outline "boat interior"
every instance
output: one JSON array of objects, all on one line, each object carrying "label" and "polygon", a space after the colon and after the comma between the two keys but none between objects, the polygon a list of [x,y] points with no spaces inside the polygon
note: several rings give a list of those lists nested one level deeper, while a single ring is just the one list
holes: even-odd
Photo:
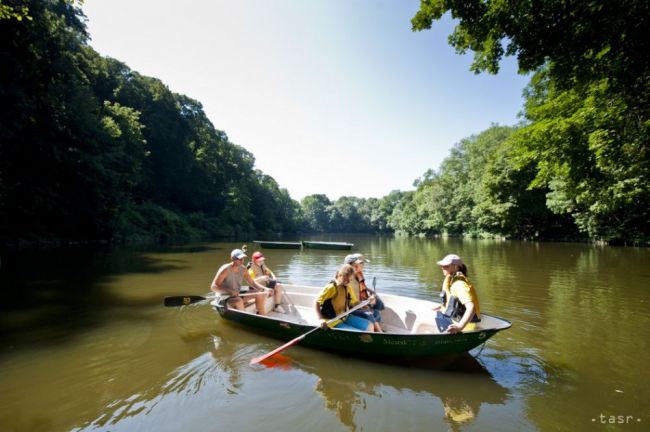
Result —
[{"label": "boat interior", "polygon": [[[411,298],[386,294],[379,294],[385,305],[385,309],[380,312],[382,318],[381,323],[384,332],[395,334],[440,334],[445,332],[440,330],[435,320],[435,313],[431,308],[436,304],[432,301]],[[282,304],[285,314],[273,311],[274,302],[272,297],[267,297],[265,303],[266,316],[270,318],[299,324],[318,325],[318,318],[314,306],[314,299],[321,289],[316,287],[293,285],[283,285],[284,289]],[[480,322],[474,324],[472,328],[464,331],[480,331],[490,329],[504,329],[510,327],[510,322],[482,313]],[[255,302],[251,296],[247,298],[245,313],[257,314]]]}]

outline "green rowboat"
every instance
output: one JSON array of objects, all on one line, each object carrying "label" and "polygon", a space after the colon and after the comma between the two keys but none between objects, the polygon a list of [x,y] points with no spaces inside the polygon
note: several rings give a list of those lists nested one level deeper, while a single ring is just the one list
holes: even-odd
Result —
[{"label": "green rowboat", "polygon": [[304,248],[318,249],[335,250],[351,250],[354,245],[355,244],[343,242],[334,242],[312,241],[301,241]]},{"label": "green rowboat", "polygon": [[[512,323],[499,317],[483,314],[475,329],[457,334],[441,333],[436,325],[432,308],[436,303],[429,301],[387,294],[380,294],[386,308],[381,311],[383,326],[386,332],[380,333],[333,329],[325,331],[316,331],[301,341],[301,345],[362,356],[403,357],[430,357],[456,355],[466,352],[482,344],[500,331],[510,328]],[[319,324],[313,302],[321,288],[295,285],[284,285],[283,307],[287,313],[270,312],[266,315],[256,315],[255,305],[251,304],[243,311],[227,309],[224,298],[213,300],[212,304],[214,308],[223,318],[246,328],[286,341],[293,339],[315,328]],[[273,298],[267,298],[266,310],[272,310]]]},{"label": "green rowboat", "polygon": [[300,249],[302,245],[300,242],[289,242],[267,241],[259,241],[256,240],[252,242],[258,245],[262,248],[273,249]]}]

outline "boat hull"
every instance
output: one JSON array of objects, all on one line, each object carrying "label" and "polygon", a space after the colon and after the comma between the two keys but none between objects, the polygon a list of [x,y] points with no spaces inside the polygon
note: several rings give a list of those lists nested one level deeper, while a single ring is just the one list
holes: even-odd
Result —
[{"label": "boat hull", "polygon": [[[443,356],[464,353],[482,344],[496,334],[501,329],[489,329],[473,332],[454,334],[405,334],[377,333],[331,329],[312,333],[301,341],[301,345],[332,351],[343,352],[361,356],[406,357],[428,357]],[[288,341],[301,335],[315,327],[310,325],[304,325],[250,313],[227,309],[222,305],[216,305],[215,308],[223,318],[236,324],[284,341]]]}]

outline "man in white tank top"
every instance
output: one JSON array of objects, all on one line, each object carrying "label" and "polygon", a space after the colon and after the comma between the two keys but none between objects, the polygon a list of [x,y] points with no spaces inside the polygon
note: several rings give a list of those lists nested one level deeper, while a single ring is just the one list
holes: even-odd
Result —
[{"label": "man in white tank top", "polygon": [[241,249],[234,249],[231,253],[231,262],[221,266],[217,272],[214,278],[210,288],[214,292],[220,294],[229,294],[231,297],[227,300],[228,307],[240,310],[244,310],[244,300],[239,296],[241,287],[245,280],[252,289],[260,291],[260,295],[254,295],[258,314],[262,315],[266,314],[264,303],[266,296],[265,288],[261,285],[253,280],[244,266],[243,261],[246,255]]}]

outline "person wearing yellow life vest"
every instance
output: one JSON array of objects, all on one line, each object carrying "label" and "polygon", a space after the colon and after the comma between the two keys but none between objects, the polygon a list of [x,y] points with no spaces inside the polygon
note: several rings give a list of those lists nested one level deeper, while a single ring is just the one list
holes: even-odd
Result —
[{"label": "person wearing yellow life vest", "polygon": [[258,283],[268,288],[273,292],[268,293],[274,295],[274,307],[273,311],[279,313],[285,313],[285,311],[281,304],[282,296],[282,285],[278,283],[275,275],[270,268],[267,267],[265,263],[265,257],[260,251],[252,253],[251,260],[248,265],[248,271],[251,277]]},{"label": "person wearing yellow life vest", "polygon": [[[339,270],[336,275],[335,279],[325,286],[317,296],[315,302],[315,310],[320,321],[320,326],[324,329],[328,328],[327,321],[350,309],[351,305],[359,303],[350,285],[350,280],[354,275],[355,272],[352,266],[345,264]],[[331,325],[337,329],[357,330],[373,332],[373,324],[366,319],[349,314]]]},{"label": "person wearing yellow life vest", "polygon": [[439,316],[436,321],[443,316],[452,320],[444,330],[449,333],[456,333],[466,330],[473,330],[475,327],[475,323],[480,321],[480,307],[477,294],[473,286],[467,277],[468,272],[467,267],[459,256],[451,253],[436,263],[441,267],[445,278],[443,284],[441,295],[443,303],[432,308]]}]

